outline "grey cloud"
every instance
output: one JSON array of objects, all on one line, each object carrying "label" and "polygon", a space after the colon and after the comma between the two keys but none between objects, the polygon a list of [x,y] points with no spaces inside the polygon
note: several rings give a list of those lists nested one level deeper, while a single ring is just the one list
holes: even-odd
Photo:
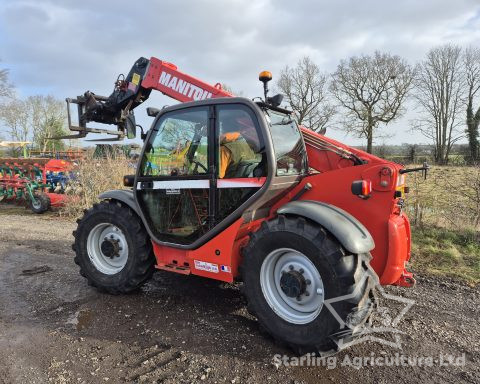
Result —
[{"label": "grey cloud", "polygon": [[[88,89],[101,93],[108,94],[118,73],[128,71],[132,63],[140,56],[154,56],[174,63],[183,71],[212,83],[221,82],[226,83],[248,96],[257,96],[261,91],[256,79],[259,71],[267,69],[276,74],[287,64],[294,65],[301,56],[308,54],[327,71],[333,70],[340,59],[364,52],[369,53],[379,49],[401,55],[412,61],[419,60],[432,45],[450,41],[466,44],[474,43],[479,40],[480,21],[478,0],[437,0],[389,2],[384,0],[346,1],[274,1],[260,0],[249,2],[241,0],[223,1],[92,1],[5,1],[0,1],[0,58],[10,67],[12,76],[21,93],[33,92],[37,89],[46,90],[61,98],[78,94]],[[157,102],[166,103],[171,101],[154,96]]]}]

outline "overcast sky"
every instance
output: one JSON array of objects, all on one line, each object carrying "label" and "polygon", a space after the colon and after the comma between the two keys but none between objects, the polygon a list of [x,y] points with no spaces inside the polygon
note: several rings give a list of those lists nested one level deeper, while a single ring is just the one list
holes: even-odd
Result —
[{"label": "overcast sky", "polygon": [[[261,96],[261,85],[258,81],[258,73],[267,68],[275,77],[285,65],[293,66],[303,55],[309,55],[325,72],[332,72],[343,58],[380,50],[403,56],[412,64],[420,60],[431,47],[449,42],[466,46],[480,43],[480,0],[412,0],[396,1],[380,0],[280,1],[269,0],[114,1],[72,0],[54,1],[38,0],[34,1],[0,0],[0,68],[9,68],[11,78],[20,97],[36,94],[51,94],[61,99],[82,94],[88,89],[98,94],[109,95],[118,73],[127,73],[138,56],[154,57],[175,63],[180,70],[210,83],[225,82],[248,97]],[[412,111],[387,130],[396,134],[386,141],[392,143],[427,141],[418,135],[408,132]],[[137,121],[149,126],[144,106],[161,106],[176,103],[171,99],[155,94],[146,104],[136,110]],[[341,130],[330,129],[326,135],[354,144],[363,143],[352,137],[345,137]]]}]

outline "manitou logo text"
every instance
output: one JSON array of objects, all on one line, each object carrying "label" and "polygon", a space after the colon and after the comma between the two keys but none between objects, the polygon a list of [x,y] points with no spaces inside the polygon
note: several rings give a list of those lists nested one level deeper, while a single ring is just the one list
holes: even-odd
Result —
[{"label": "manitou logo text", "polygon": [[207,91],[188,82],[184,80],[178,78],[168,73],[162,71],[160,78],[159,83],[177,92],[195,100],[203,100],[212,97],[212,93]]}]

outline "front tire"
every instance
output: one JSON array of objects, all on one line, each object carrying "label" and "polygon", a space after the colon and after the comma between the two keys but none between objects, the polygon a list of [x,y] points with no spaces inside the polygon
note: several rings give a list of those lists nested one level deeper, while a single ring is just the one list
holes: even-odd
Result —
[{"label": "front tire", "polygon": [[[260,229],[252,235],[249,243],[244,249],[244,255],[241,270],[249,312],[256,316],[262,328],[276,340],[286,344],[299,354],[312,352],[321,353],[337,349],[341,339],[348,340],[359,326],[367,320],[371,312],[373,290],[377,277],[371,274],[368,264],[371,257],[369,253],[356,255],[347,252],[336,239],[317,224],[302,217],[290,216],[279,216],[273,220],[263,223]],[[344,296],[345,300],[335,300]]]},{"label": "front tire", "polygon": [[116,201],[103,201],[85,212],[84,216],[78,222],[77,230],[73,232],[75,241],[72,247],[75,252],[74,262],[80,267],[80,274],[88,280],[89,284],[99,289],[113,294],[128,293],[138,288],[151,277],[154,269],[154,258],[149,237],[139,217],[129,208]]}]

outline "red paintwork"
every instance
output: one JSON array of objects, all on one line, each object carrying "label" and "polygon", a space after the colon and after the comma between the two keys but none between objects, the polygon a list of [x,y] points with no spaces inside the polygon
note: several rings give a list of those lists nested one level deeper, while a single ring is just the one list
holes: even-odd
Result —
[{"label": "red paintwork", "polygon": [[59,207],[64,205],[68,200],[68,196],[64,194],[51,193],[49,192],[45,194],[50,198],[51,206],[54,207]]},{"label": "red paintwork", "polygon": [[[332,152],[320,151],[312,146],[307,137],[306,144],[310,167],[320,172],[304,178],[300,184],[275,205],[272,211],[287,203],[306,183],[310,183],[313,188],[302,195],[301,200],[315,200],[329,203],[345,210],[358,219],[370,232],[375,242],[375,248],[371,251],[373,258],[371,262],[372,267],[380,277],[381,285],[395,284],[401,277],[405,267],[405,263],[410,257],[410,225],[407,217],[400,209],[394,195],[397,185],[398,171],[403,167],[398,164],[387,161],[362,151],[347,146],[338,142],[302,128],[304,135],[309,137],[314,136],[326,142],[348,150],[364,160],[368,160],[368,164],[354,166],[352,161],[344,159]],[[356,180],[368,180],[372,182],[372,191],[369,199],[361,199],[351,193],[351,183]]]},{"label": "red paintwork", "polygon": [[[59,159],[50,159],[45,165],[42,172],[43,176],[43,183],[46,183],[46,171],[55,172],[66,172],[70,171],[73,167],[72,163],[68,161]],[[59,207],[65,205],[69,198],[67,195],[63,194],[52,193],[48,192],[47,194],[50,199],[51,205],[53,207]]]},{"label": "red paintwork", "polygon": [[413,273],[409,272],[406,270],[404,270],[400,279],[395,282],[394,285],[396,285],[409,288],[414,286],[416,283],[416,281],[414,277],[413,278]]},{"label": "red paintwork", "polygon": [[[232,282],[235,275],[237,274],[239,257],[231,257],[234,254],[238,256],[238,248],[233,252],[235,248],[235,241],[239,233],[239,229],[242,223],[241,218],[234,223],[222,232],[221,236],[217,236],[199,248],[192,250],[184,250],[161,245],[152,242],[154,252],[157,262],[156,268],[186,274],[190,273],[201,276],[228,282]],[[217,266],[219,272],[210,272],[200,269],[195,268],[195,260],[211,263]],[[225,272],[220,269],[222,265],[229,267],[232,272]]]},{"label": "red paintwork", "polygon": [[[382,159],[301,127],[307,150],[309,167],[316,171],[305,178],[272,207],[269,218],[275,217],[276,209],[289,202],[308,182],[314,187],[302,195],[301,200],[315,200],[329,203],[345,210],[358,219],[370,232],[375,242],[371,264],[373,268],[379,276],[382,285],[395,284],[406,286],[413,278],[405,269],[405,263],[410,259],[410,225],[408,219],[398,206],[399,200],[394,195],[397,185],[398,172],[403,166]],[[189,251],[153,244],[158,268],[187,274],[191,273],[223,281],[233,281],[238,275],[238,266],[241,262],[241,248],[248,240],[248,233],[256,230],[261,222],[256,222],[244,224],[239,220],[226,229],[221,234],[198,249]],[[145,88],[157,90],[181,102],[187,102],[204,98],[229,97],[234,96],[223,90],[219,84],[213,86],[179,71],[175,65],[152,57],[148,71],[141,85]],[[368,199],[363,199],[353,195],[351,191],[351,183],[356,180],[364,180],[372,182],[372,191]],[[194,265],[194,259],[230,267],[232,272],[208,272],[196,269]],[[355,166],[351,160],[344,158],[335,152],[322,149],[322,145],[333,145],[344,151],[353,153],[369,163]],[[200,90],[181,93],[175,86],[180,80],[191,84]],[[161,81],[163,73],[169,76],[169,82]],[[214,250],[220,250],[220,255],[216,255]],[[185,268],[177,267],[184,264]],[[175,76],[176,80],[170,83]]]},{"label": "red paintwork", "polygon": [[[222,89],[219,83],[213,86],[185,73],[179,71],[175,65],[158,59],[154,57],[151,57],[148,71],[145,76],[141,84],[143,88],[157,90],[181,102],[187,102],[204,98],[232,97],[232,94]],[[169,81],[176,77],[175,85],[182,81],[182,86],[176,88],[174,84],[170,87],[161,83],[162,72],[170,76]],[[182,88],[185,82],[194,86],[187,85],[187,88]],[[183,93],[176,90],[183,89]],[[198,93],[197,88],[203,91]]]},{"label": "red paintwork", "polygon": [[66,172],[72,169],[73,165],[69,161],[58,159],[51,159],[46,163],[44,168],[48,171],[61,172]]},{"label": "red paintwork", "polygon": [[256,178],[252,177],[253,178],[238,178],[218,179],[217,182],[217,188],[248,187],[261,187],[265,182],[267,177],[260,177]]},{"label": "red paintwork", "polygon": [[46,182],[46,173],[47,171],[54,172],[67,172],[73,168],[73,164],[65,160],[56,159],[52,159],[47,162],[43,168],[42,174],[44,185]]},{"label": "red paintwork", "polygon": [[[343,209],[353,215],[368,229],[375,241],[375,248],[372,252],[372,267],[380,277],[380,281],[382,285],[395,284],[406,286],[405,279],[414,281],[405,269],[405,263],[410,257],[410,225],[407,217],[400,209],[394,196],[397,185],[398,170],[402,168],[400,165],[390,162],[356,149],[350,148],[331,139],[321,137],[322,140],[349,150],[364,160],[368,160],[368,164],[354,166],[352,161],[343,159],[333,152],[319,151],[307,143],[307,151],[309,158],[309,165],[317,171],[304,178],[301,182],[271,208],[270,218],[274,216],[277,209],[288,202],[309,182],[313,188],[302,195],[300,200],[315,200],[329,203]],[[154,244],[154,248],[157,259],[158,268],[172,270],[173,259],[180,263],[187,262],[190,267],[190,273],[225,281],[233,281],[238,275],[238,266],[241,261],[240,247],[248,241],[248,233],[257,229],[260,222],[244,224],[239,220],[205,245],[193,251],[180,250]],[[351,183],[355,180],[367,180],[372,182],[372,191],[369,199],[361,199],[351,193]],[[193,259],[231,266],[231,273],[220,272],[216,273],[201,271],[194,268]],[[221,251],[219,256],[215,255],[216,248]],[[304,132],[305,135],[312,135],[312,132]]]}]

